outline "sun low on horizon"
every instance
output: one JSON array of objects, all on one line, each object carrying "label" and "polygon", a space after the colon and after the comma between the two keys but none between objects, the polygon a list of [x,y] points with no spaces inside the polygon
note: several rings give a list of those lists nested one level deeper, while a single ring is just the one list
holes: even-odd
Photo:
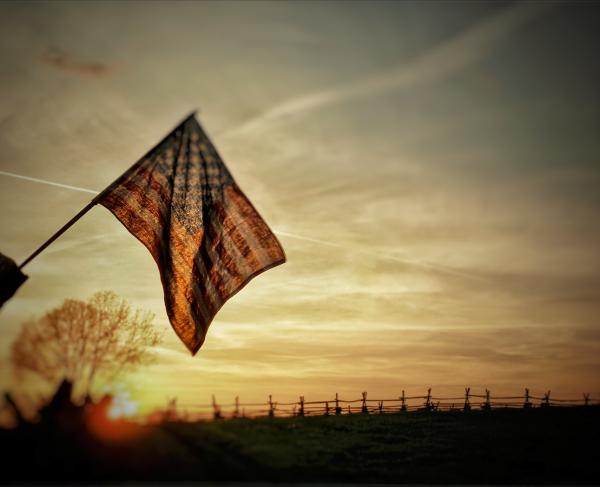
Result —
[{"label": "sun low on horizon", "polygon": [[422,395],[429,387],[441,393],[462,393],[464,388],[520,394],[525,387],[567,396],[600,395],[600,218],[600,108],[599,11],[586,5],[551,2],[228,2],[92,2],[3,3],[0,7],[0,98],[0,251],[19,263],[194,110],[235,180],[281,242],[288,261],[256,277],[218,311],[200,351],[193,358],[169,325],[159,274],[151,255],[104,207],[96,206],[25,268],[29,279],[0,312],[0,388],[24,387],[23,395],[37,394],[15,380],[10,367],[10,347],[22,323],[60,305],[66,298],[87,299],[98,291],[111,290],[135,307],[155,313],[154,325],[164,336],[153,363],[118,379],[121,414],[153,411],[175,397],[182,408],[209,403],[212,395],[224,403],[265,401],[270,393],[279,401],[368,394],[396,397],[404,390]]}]

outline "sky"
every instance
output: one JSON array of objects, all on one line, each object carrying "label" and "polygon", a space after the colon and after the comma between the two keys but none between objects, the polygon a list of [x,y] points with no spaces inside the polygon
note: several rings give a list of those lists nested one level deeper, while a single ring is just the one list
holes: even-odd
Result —
[{"label": "sky", "polygon": [[86,299],[99,290],[113,290],[136,307],[152,311],[164,336],[154,364],[123,378],[117,385],[148,411],[175,397],[183,408],[208,403],[213,393],[222,402],[276,399],[351,397],[424,393],[462,393],[465,386],[499,393],[552,390],[556,396],[578,397],[585,390],[600,398],[600,191],[600,60],[598,56],[600,8],[592,3],[522,2],[173,2],[1,2],[0,11],[0,251],[20,262],[193,110],[199,109],[199,118],[237,182],[282,242],[289,262],[260,275],[223,307],[211,325],[203,349],[193,358],[171,329],[165,312],[159,274],[150,253],[105,209],[98,205],[25,269],[30,278],[0,313],[0,389],[18,388],[9,363],[10,346],[24,320],[44,314],[67,298]]}]

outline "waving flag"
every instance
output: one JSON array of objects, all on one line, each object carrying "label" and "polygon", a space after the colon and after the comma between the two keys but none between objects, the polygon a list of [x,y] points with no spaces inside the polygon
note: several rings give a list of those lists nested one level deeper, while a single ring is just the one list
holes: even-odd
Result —
[{"label": "waving flag", "polygon": [[195,117],[191,115],[177,127],[153,149],[104,191],[96,201],[110,210],[124,226],[148,248],[158,266],[163,286],[167,314],[176,333],[194,355],[203,343],[210,323],[223,304],[255,276],[270,268],[285,262],[285,254],[278,240],[236,183]]}]

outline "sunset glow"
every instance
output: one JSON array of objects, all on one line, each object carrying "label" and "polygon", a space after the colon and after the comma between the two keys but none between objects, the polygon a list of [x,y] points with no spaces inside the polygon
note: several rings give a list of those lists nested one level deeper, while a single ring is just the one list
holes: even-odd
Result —
[{"label": "sunset glow", "polygon": [[[238,2],[150,2],[84,2],[8,3],[1,5],[0,150],[0,251],[20,262],[194,109],[236,181],[282,243],[288,262],[257,277],[225,304],[213,321],[202,349],[193,358],[169,326],[159,274],[150,253],[104,208],[97,206],[23,270],[30,278],[0,312],[0,386],[32,399],[40,392],[33,382],[16,380],[10,368],[10,347],[23,322],[56,307],[66,298],[86,299],[99,290],[112,290],[136,307],[151,311],[164,338],[153,364],[118,379],[124,383],[109,410],[109,419],[130,418],[163,408],[172,397],[183,411],[209,411],[213,393],[219,403],[265,402],[270,393],[278,401],[329,399],[336,394],[356,400],[365,389],[374,397],[433,393],[459,395],[470,385],[474,393],[521,394],[526,386],[537,396],[550,389],[556,397],[600,396],[600,218],[600,91],[597,17],[588,15],[584,5],[549,2]],[[96,397],[107,384],[97,384]]]}]

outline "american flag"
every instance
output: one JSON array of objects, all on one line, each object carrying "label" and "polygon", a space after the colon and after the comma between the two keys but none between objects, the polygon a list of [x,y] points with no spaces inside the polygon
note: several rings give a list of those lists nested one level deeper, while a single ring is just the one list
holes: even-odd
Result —
[{"label": "american flag", "polygon": [[226,301],[240,290],[255,276],[286,261],[285,254],[278,240],[236,183],[193,113],[154,148],[104,191],[96,201],[110,210],[125,227],[146,246],[157,263],[162,281],[166,308],[172,327],[191,352],[195,354],[203,344],[210,323]]}]

